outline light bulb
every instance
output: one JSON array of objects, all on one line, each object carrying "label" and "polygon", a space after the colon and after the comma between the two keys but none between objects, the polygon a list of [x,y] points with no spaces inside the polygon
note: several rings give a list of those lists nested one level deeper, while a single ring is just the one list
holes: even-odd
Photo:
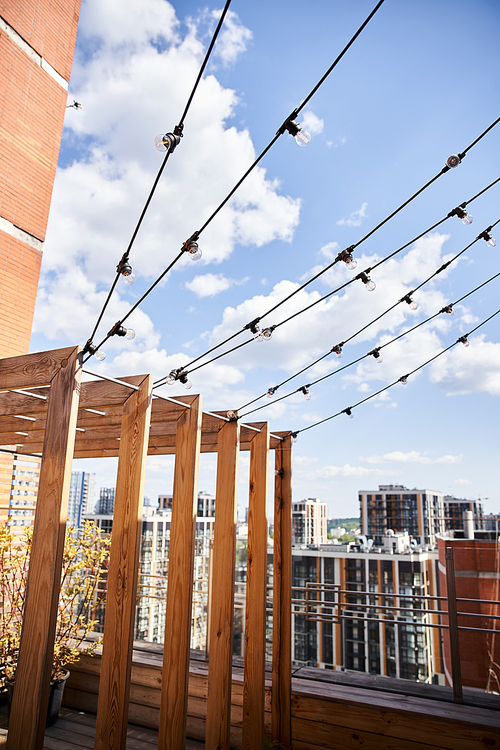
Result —
[{"label": "light bulb", "polygon": [[155,137],[154,142],[155,147],[158,151],[163,152],[170,150],[173,140],[170,134],[160,134]]},{"label": "light bulb", "polygon": [[267,392],[266,395],[268,398],[272,398],[274,394],[276,391],[276,387],[270,387]]},{"label": "light bulb", "polygon": [[344,413],[349,417],[347,418],[353,419],[353,415],[351,410],[352,409],[348,408],[344,410]]},{"label": "light bulb", "polygon": [[305,398],[305,400],[309,401],[311,399],[311,395],[307,387],[308,386],[304,386],[299,390],[301,390]]},{"label": "light bulb", "polygon": [[192,240],[187,243],[187,251],[191,260],[198,261],[202,256],[202,252],[198,245],[195,241]]},{"label": "light bulb", "polygon": [[309,144],[311,140],[311,136],[309,132],[302,130],[301,130],[294,136],[296,142],[299,146],[303,147]]},{"label": "light bulb", "polygon": [[136,336],[136,332],[132,329],[126,329],[125,338],[128,340],[133,340],[135,337]]},{"label": "light bulb", "polygon": [[374,354],[375,361],[379,364],[383,362],[383,359],[379,352],[375,353]]},{"label": "light bulb", "polygon": [[409,305],[412,310],[417,310],[418,308],[418,303],[412,300]]},{"label": "light bulb", "polygon": [[95,358],[99,361],[104,361],[106,358],[106,354],[105,352],[101,350],[97,350],[94,354]]},{"label": "light bulb", "polygon": [[353,270],[357,267],[357,262],[352,256],[348,256],[345,260],[345,264],[348,269]]},{"label": "light bulb", "polygon": [[464,335],[457,340],[462,343],[465,347],[469,347],[470,346],[470,342],[468,341],[467,336]]},{"label": "light bulb", "polygon": [[233,420],[237,419],[237,416],[235,412],[231,410],[230,410],[228,411],[227,412],[227,417],[228,419]]},{"label": "light bulb", "polygon": [[487,245],[491,247],[495,247],[497,243],[496,239],[495,239],[491,237],[487,241]]},{"label": "light bulb", "polygon": [[375,282],[373,280],[369,279],[365,282],[365,287],[367,291],[371,291],[375,290],[376,286]]},{"label": "light bulb", "polygon": [[469,214],[466,211],[465,214],[461,219],[464,225],[468,225],[472,224],[473,220],[473,217]]},{"label": "light bulb", "polygon": [[265,328],[258,332],[256,336],[254,337],[259,341],[267,341],[271,339],[273,330],[272,328]]},{"label": "light bulb", "polygon": [[446,312],[447,314],[454,315],[455,313],[455,312],[452,305],[447,305],[449,306],[444,307],[441,312]]},{"label": "light bulb", "polygon": [[188,390],[192,388],[192,382],[188,379],[187,378],[184,380],[181,379],[181,381],[185,388]]},{"label": "light bulb", "polygon": [[331,351],[338,357],[336,358],[341,358],[343,353],[342,346],[340,345],[335,345]]},{"label": "light bulb", "polygon": [[457,155],[453,154],[448,157],[446,161],[446,165],[450,168],[456,168],[461,162],[461,158]]},{"label": "light bulb", "polygon": [[170,374],[167,378],[166,383],[168,385],[172,385],[175,383],[176,379],[174,375]]},{"label": "light bulb", "polygon": [[292,433],[292,442],[295,443],[297,442],[297,433]]},{"label": "light bulb", "polygon": [[130,285],[134,284],[136,280],[136,277],[134,273],[130,271],[131,272],[123,272],[122,274],[124,281],[125,284]]},{"label": "light bulb", "polygon": [[407,377],[409,376],[402,376],[399,380],[400,383],[404,385],[408,384],[407,383]]}]

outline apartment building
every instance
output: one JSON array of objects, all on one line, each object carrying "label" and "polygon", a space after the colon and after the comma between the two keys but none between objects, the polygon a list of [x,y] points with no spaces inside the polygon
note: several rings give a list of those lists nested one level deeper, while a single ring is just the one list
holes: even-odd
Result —
[{"label": "apartment building", "polygon": [[378,490],[359,490],[360,520],[363,534],[373,539],[375,546],[381,546],[383,536],[390,528],[395,532],[402,532],[407,531],[413,539],[417,540],[419,545],[435,545],[436,535],[445,531],[445,520],[444,497],[443,493],[433,490],[421,489],[409,489],[402,485],[394,485],[379,485]]},{"label": "apartment building", "polygon": [[468,511],[472,512],[473,516],[475,530],[485,529],[483,504],[480,499],[476,500],[463,499],[448,495],[445,495],[443,499],[445,518],[445,530],[462,530],[464,525],[464,513]]},{"label": "apartment building", "polygon": [[292,544],[298,545],[321,544],[326,542],[327,536],[326,503],[322,503],[318,498],[309,498],[304,500],[292,503]]},{"label": "apartment building", "polygon": [[67,519],[68,524],[80,529],[83,521],[83,515],[92,511],[95,503],[95,487],[96,477],[95,473],[80,471],[72,471],[70,484]]}]

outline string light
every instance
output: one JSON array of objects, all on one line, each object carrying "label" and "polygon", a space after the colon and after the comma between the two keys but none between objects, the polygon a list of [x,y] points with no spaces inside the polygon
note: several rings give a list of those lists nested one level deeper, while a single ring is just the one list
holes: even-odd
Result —
[{"label": "string light", "polygon": [[171,154],[179,144],[183,133],[176,134],[175,132],[171,133],[161,134],[157,135],[154,140],[154,144],[156,149],[161,152],[166,152]]},{"label": "string light", "polygon": [[129,328],[125,328],[119,320],[108,333],[107,336],[110,337],[116,335],[120,337],[124,337],[128,340],[133,340],[136,335],[134,329]]},{"label": "string light", "polygon": [[462,220],[464,225],[470,225],[473,221],[473,217],[465,209],[466,203],[462,203],[460,206],[458,206],[451,211],[449,215],[450,217],[455,216]]},{"label": "string light", "polygon": [[410,292],[399,301],[401,302],[405,302],[409,305],[412,310],[416,310],[418,307],[418,303],[414,301],[411,297],[411,295],[414,292]]},{"label": "string light", "polygon": [[235,421],[238,419],[237,415],[234,411],[230,410],[228,411],[227,412],[227,418],[231,421]]},{"label": "string light", "polygon": [[441,309],[440,312],[441,313],[446,313],[451,315],[455,315],[455,312],[452,304],[449,304]]},{"label": "string light", "polygon": [[404,385],[406,385],[407,384],[409,375],[405,375],[400,377],[398,382],[399,382]]},{"label": "string light", "polygon": [[[302,127],[299,123],[292,119],[290,119],[285,122],[284,128],[289,134],[293,136],[296,142],[299,146],[303,147],[309,144],[311,140],[311,136],[309,132],[302,130]],[[281,135],[280,129],[277,133]]]},{"label": "string light", "polygon": [[273,386],[275,387],[270,387],[266,393],[266,395],[268,398],[272,398],[277,390],[278,388],[278,386]]},{"label": "string light", "polygon": [[100,349],[96,348],[98,347],[92,343],[92,342],[88,341],[84,348],[83,352],[89,352],[90,356],[94,356],[99,361],[104,361],[106,358],[106,353]]},{"label": "string light", "polygon": [[467,335],[463,335],[457,340],[457,344],[459,342],[463,344],[465,347],[469,347],[470,346],[470,342],[468,340]]},{"label": "string light", "polygon": [[377,363],[382,363],[383,359],[380,353],[380,348],[378,347],[369,352],[368,354],[373,356]]},{"label": "string light", "polygon": [[373,291],[376,287],[375,282],[369,278],[368,274],[371,269],[367,269],[367,271],[359,274],[355,278],[361,280],[364,284],[367,291]]},{"label": "string light", "polygon": [[302,392],[305,398],[305,400],[309,401],[311,399],[311,395],[307,386],[303,386],[298,390]]},{"label": "string light", "polygon": [[354,270],[357,266],[357,261],[353,257],[352,252],[355,246],[353,245],[348,248],[340,252],[335,258],[335,262],[343,261],[349,270]]},{"label": "string light", "polygon": [[349,417],[347,418],[353,419],[353,416],[352,411],[350,407],[348,407],[341,412],[344,413]]},{"label": "string light", "polygon": [[461,163],[464,154],[458,154],[460,155],[451,154],[446,160],[446,166],[449,168],[454,168],[458,167]]},{"label": "string light", "polygon": [[198,261],[202,256],[202,252],[198,245],[196,241],[198,238],[198,234],[196,231],[188,240],[187,239],[180,250],[188,253],[191,260]]},{"label": "string light", "polygon": [[256,340],[261,341],[267,341],[271,339],[275,326],[271,326],[266,328],[259,331],[255,337]]},{"label": "string light", "polygon": [[179,380],[183,385],[188,390],[192,388],[192,384],[190,380],[188,379],[187,374],[188,373],[181,373],[178,378]]},{"label": "string light", "polygon": [[335,354],[337,358],[341,358],[343,353],[343,343],[335,345],[331,350],[331,353],[335,353]]},{"label": "string light", "polygon": [[497,243],[496,239],[492,238],[491,233],[492,225],[485,230],[481,233],[479,234],[478,239],[483,239],[486,241],[487,245],[491,247],[495,247]]},{"label": "string light", "polygon": [[116,268],[117,272],[123,276],[125,284],[130,285],[134,284],[136,280],[136,277],[129,262],[128,254],[125,253]]}]

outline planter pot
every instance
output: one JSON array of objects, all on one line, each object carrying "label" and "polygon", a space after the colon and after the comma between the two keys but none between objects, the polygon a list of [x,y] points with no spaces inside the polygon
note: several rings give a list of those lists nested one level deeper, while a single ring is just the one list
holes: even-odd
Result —
[{"label": "planter pot", "polygon": [[[70,671],[66,671],[65,675],[61,678],[50,683],[49,703],[48,705],[46,723],[45,727],[49,727],[55,724],[58,718],[65,686],[67,680],[70,675]],[[5,680],[5,684],[8,692],[8,702],[7,707],[8,717],[10,717],[10,709],[15,686],[15,682]]]}]

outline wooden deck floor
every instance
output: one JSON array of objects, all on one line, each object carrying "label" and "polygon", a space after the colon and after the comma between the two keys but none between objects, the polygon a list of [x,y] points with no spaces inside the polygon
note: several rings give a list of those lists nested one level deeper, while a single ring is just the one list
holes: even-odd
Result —
[{"label": "wooden deck floor", "polygon": [[[57,723],[46,730],[43,748],[47,750],[92,750],[94,746],[95,724],[95,715],[86,713],[81,713],[62,707],[60,713],[60,717]],[[127,750],[156,750],[158,742],[158,733],[153,730],[129,724],[127,735]],[[0,711],[0,747],[5,746],[7,735],[7,717],[6,706],[1,706]],[[186,739],[186,750],[203,750],[205,744]]]}]

